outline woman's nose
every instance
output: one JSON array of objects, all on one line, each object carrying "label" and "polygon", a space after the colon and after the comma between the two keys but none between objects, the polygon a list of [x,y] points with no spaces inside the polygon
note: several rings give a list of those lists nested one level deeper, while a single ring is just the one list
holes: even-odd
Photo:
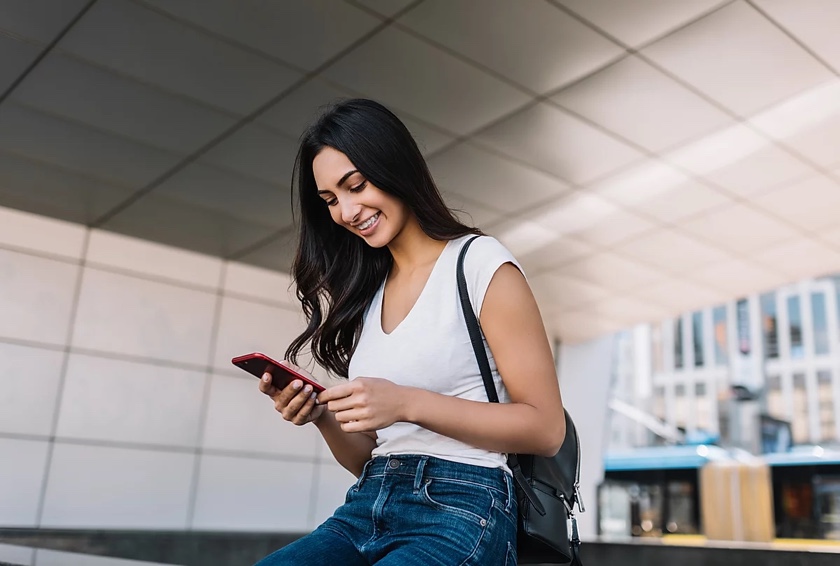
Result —
[{"label": "woman's nose", "polygon": [[361,209],[360,205],[351,198],[349,199],[345,199],[340,203],[342,219],[345,223],[352,224],[358,221]]}]

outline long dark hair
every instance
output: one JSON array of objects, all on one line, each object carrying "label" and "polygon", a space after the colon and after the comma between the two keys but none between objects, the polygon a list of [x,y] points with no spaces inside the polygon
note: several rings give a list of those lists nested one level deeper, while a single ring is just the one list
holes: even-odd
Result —
[{"label": "long dark hair", "polygon": [[361,332],[365,311],[392,266],[392,257],[387,247],[373,248],[358,236],[333,222],[326,203],[318,194],[312,167],[315,156],[325,147],[331,147],[345,154],[363,177],[378,188],[400,199],[415,216],[426,235],[437,240],[448,240],[480,231],[462,224],[445,204],[433,180],[426,163],[408,129],[392,112],[377,102],[364,99],[352,99],[338,102],[327,108],[302,136],[294,170],[297,181],[297,199],[300,211],[298,248],[292,269],[297,294],[308,322],[307,329],[291,343],[285,357],[296,364],[298,354],[308,344],[316,362],[335,375],[347,378],[349,362]]}]

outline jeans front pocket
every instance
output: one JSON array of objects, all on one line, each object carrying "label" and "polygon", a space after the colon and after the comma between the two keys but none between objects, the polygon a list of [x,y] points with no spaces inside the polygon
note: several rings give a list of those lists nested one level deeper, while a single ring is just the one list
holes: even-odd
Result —
[{"label": "jeans front pocket", "polygon": [[426,503],[440,511],[457,515],[482,527],[486,527],[491,515],[495,500],[491,490],[479,484],[457,480],[428,478],[422,487],[421,494]]},{"label": "jeans front pocket", "polygon": [[517,554],[516,547],[514,543],[508,542],[507,545],[508,547],[505,562],[505,566],[517,566]]}]

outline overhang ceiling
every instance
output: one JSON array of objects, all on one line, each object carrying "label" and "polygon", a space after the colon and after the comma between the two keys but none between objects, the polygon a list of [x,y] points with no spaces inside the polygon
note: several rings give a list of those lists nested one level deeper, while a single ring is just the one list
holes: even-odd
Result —
[{"label": "overhang ceiling", "polygon": [[0,8],[0,204],[277,270],[288,269],[293,237],[289,182],[297,137],[320,105],[340,96],[374,97],[396,110],[416,136],[448,201],[511,248],[524,263],[549,328],[571,342],[799,279],[840,270],[840,1],[831,0],[516,0],[274,0],[2,0]]}]

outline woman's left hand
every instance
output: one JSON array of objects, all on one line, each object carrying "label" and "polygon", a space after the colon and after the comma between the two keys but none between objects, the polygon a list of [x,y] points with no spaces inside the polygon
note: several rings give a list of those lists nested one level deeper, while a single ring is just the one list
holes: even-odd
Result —
[{"label": "woman's left hand", "polygon": [[406,387],[400,386],[386,379],[361,377],[347,383],[332,387],[320,393],[318,397],[318,403],[327,405],[327,409],[333,412],[343,431],[348,432],[371,432],[385,428],[397,422],[405,420],[407,403],[410,396]]}]

